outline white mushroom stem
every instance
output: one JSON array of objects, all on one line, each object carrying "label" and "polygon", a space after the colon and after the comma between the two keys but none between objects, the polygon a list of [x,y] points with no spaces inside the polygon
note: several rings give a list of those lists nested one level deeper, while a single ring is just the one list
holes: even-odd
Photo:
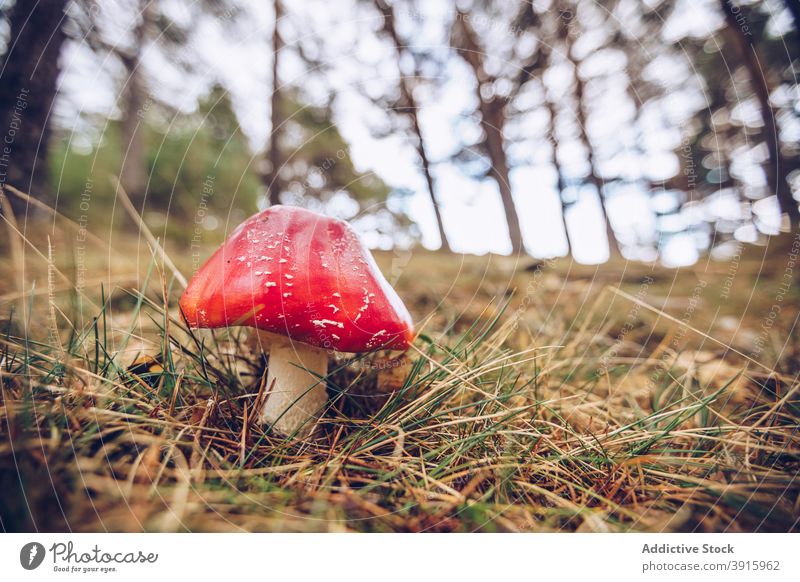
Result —
[{"label": "white mushroom stem", "polygon": [[259,341],[265,351],[269,349],[269,356],[266,399],[259,417],[260,422],[271,426],[275,430],[285,435],[305,438],[313,433],[317,420],[328,400],[325,382],[328,364],[328,351],[278,335],[258,330]]}]

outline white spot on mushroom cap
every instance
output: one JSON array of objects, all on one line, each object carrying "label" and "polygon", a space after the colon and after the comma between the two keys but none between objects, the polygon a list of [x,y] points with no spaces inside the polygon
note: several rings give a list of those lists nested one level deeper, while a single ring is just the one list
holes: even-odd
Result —
[{"label": "white spot on mushroom cap", "polygon": [[386,334],[386,331],[387,330],[383,329],[373,334],[371,338],[367,342],[368,347],[373,347],[378,342],[378,338],[383,335]]},{"label": "white spot on mushroom cap", "polygon": [[312,320],[312,324],[319,327],[323,327],[323,328],[327,325],[334,325],[340,328],[344,329],[344,323],[338,322],[331,320],[323,319],[321,320]]}]

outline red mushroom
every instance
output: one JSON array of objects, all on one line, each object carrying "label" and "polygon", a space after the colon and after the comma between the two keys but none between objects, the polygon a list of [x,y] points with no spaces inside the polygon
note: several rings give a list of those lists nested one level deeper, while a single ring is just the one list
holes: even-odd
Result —
[{"label": "red mushroom", "polygon": [[370,253],[347,223],[300,208],[277,205],[256,214],[240,225],[194,276],[180,299],[180,307],[191,328],[214,328],[241,325],[257,328],[262,339],[269,343],[268,394],[259,419],[283,434],[303,436],[309,435],[327,399],[325,384],[329,350],[360,353],[386,349],[407,350],[414,338],[413,325],[407,309],[378,269]]}]

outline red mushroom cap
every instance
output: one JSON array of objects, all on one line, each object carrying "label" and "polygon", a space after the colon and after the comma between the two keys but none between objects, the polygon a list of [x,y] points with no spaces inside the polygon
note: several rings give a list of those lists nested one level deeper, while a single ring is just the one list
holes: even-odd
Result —
[{"label": "red mushroom cap", "polygon": [[366,352],[381,349],[407,349],[414,338],[413,323],[405,306],[378,269],[371,254],[347,223],[300,208],[276,205],[256,214],[240,225],[194,276],[180,299],[180,306],[190,326],[212,328],[240,325],[249,326],[284,335],[296,340],[323,348],[346,352]]}]

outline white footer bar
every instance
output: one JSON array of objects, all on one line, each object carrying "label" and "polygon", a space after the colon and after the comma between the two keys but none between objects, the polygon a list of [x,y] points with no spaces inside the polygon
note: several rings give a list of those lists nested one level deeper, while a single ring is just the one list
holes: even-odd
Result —
[{"label": "white footer bar", "polygon": [[241,580],[320,581],[465,581],[498,582],[553,580],[619,581],[632,580],[765,580],[800,580],[800,534],[251,534],[0,534],[0,580],[32,580],[187,581],[237,582]]}]

